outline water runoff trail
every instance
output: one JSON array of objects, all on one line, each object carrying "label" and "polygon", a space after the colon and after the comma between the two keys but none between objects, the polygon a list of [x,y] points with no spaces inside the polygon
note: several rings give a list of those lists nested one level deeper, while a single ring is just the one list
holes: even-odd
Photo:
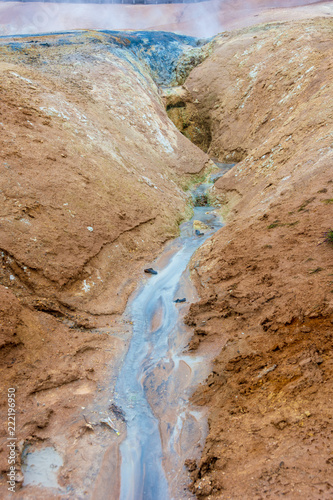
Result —
[{"label": "water runoff trail", "polygon": [[[158,269],[158,274],[151,277],[137,293],[128,306],[133,324],[133,337],[116,384],[115,397],[116,403],[125,411],[127,426],[127,436],[120,446],[121,458],[121,487],[120,500],[170,500],[170,494],[168,484],[162,463],[163,456],[159,421],[154,414],[147,397],[147,382],[155,368],[164,360],[169,363],[172,335],[177,327],[178,317],[178,305],[174,303],[181,278],[194,252],[215,232],[223,225],[220,219],[214,212],[214,207],[194,207],[194,215],[191,220],[182,224],[180,236],[172,243],[176,249],[171,258],[162,269]],[[193,220],[200,220],[211,228],[201,236],[196,235],[193,226]],[[205,195],[212,183],[201,185],[192,193],[194,197]],[[158,313],[160,317],[158,327],[154,326],[154,317]]]}]

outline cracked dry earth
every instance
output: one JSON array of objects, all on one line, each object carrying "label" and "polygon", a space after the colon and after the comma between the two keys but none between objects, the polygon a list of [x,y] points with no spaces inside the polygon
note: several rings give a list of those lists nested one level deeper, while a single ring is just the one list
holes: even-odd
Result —
[{"label": "cracked dry earth", "polygon": [[[93,434],[82,416],[94,417],[93,408],[105,409],[109,404],[103,379],[113,382],[130,340],[130,325],[119,315],[144,263],[155,256],[162,243],[177,233],[177,223],[186,213],[186,197],[180,189],[189,174],[202,173],[209,156],[219,161],[238,164],[214,184],[214,194],[227,224],[193,256],[190,273],[202,299],[191,306],[186,321],[195,331],[189,348],[197,353],[208,348],[217,354],[210,377],[193,395],[192,404],[209,408],[209,430],[202,458],[197,462],[187,457],[192,493],[199,498],[234,499],[304,498],[327,499],[333,496],[332,404],[333,248],[322,235],[332,227],[333,181],[332,171],[333,117],[332,88],[332,20],[323,18],[291,23],[271,23],[219,35],[182,85],[168,83],[161,94],[147,70],[103,49],[106,42],[102,34],[77,34],[79,49],[73,44],[49,43],[50,55],[39,45],[12,50],[4,45],[1,52],[3,125],[2,170],[6,183],[2,188],[1,242],[2,253],[1,283],[2,385],[5,389],[10,381],[18,387],[20,448],[31,442],[53,443],[66,458],[58,480],[68,491],[58,498],[102,498],[106,491],[117,499],[119,485],[110,480],[117,476],[117,439],[98,426]],[[25,486],[17,498],[51,498],[49,491]],[[101,37],[98,54],[88,37]],[[1,470],[6,470],[6,453],[2,447]],[[91,407],[92,396],[97,393],[97,403]],[[168,119],[165,108],[179,131]]]}]

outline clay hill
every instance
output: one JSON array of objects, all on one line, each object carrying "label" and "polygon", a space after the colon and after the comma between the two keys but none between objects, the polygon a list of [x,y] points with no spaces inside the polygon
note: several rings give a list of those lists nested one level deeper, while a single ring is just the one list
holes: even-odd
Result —
[{"label": "clay hill", "polygon": [[[201,299],[191,306],[186,320],[195,332],[189,348],[197,352],[208,346],[217,354],[210,377],[193,395],[193,404],[209,408],[209,430],[202,458],[197,462],[188,457],[192,493],[199,498],[328,498],[332,498],[332,395],[333,246],[326,234],[332,227],[333,182],[332,21],[325,17],[296,22],[273,22],[222,34],[209,43],[170,34],[97,32],[1,39],[1,216],[0,220],[1,264],[1,390],[14,383],[20,398],[18,421],[19,449],[38,442],[55,444],[65,458],[59,481],[66,492],[62,498],[86,498],[95,480],[94,498],[104,498],[117,452],[117,437],[107,450],[103,431],[92,434],[82,413],[94,396],[107,397],[130,339],[130,326],[120,314],[144,267],[157,254],[163,243],[177,234],[179,222],[189,214],[188,198],[183,189],[200,178],[211,165],[208,158],[237,165],[214,185],[214,198],[221,206],[226,225],[195,254],[190,268]],[[1,490],[5,499],[6,427],[1,427]],[[18,498],[51,498],[50,493],[29,487]],[[2,401],[1,411],[6,412],[6,401]]]},{"label": "clay hill", "polygon": [[[198,251],[192,262],[192,276],[203,300],[191,306],[187,321],[195,333],[191,347],[198,350],[203,342],[221,349],[206,385],[199,388],[192,401],[210,408],[209,431],[204,454],[199,464],[188,462],[193,478],[192,491],[200,498],[332,498],[332,412],[333,248],[324,235],[332,228],[333,180],[332,21],[323,20],[285,24],[273,23],[222,36],[218,40],[212,56],[192,71],[183,88],[170,97],[170,114],[181,129],[219,161],[237,162],[236,166],[215,184],[215,196],[222,203],[227,225]],[[208,132],[205,143],[196,135],[196,122]]]}]

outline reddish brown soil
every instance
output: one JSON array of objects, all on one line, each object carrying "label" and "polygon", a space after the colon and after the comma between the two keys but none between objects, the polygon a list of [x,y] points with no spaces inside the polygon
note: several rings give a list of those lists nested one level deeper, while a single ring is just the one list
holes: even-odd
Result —
[{"label": "reddish brown soil", "polygon": [[[193,71],[182,89],[165,93],[170,115],[185,134],[219,160],[240,163],[215,185],[215,197],[221,204],[227,225],[194,256],[192,276],[203,299],[191,307],[187,321],[196,330],[190,348],[195,349],[202,343],[211,344],[218,354],[211,376],[192,398],[196,404],[209,406],[209,434],[200,463],[187,462],[193,476],[192,490],[199,498],[332,498],[332,453],[329,442],[332,432],[332,286],[333,250],[322,234],[332,227],[332,28],[329,18],[298,23],[270,24],[225,34],[214,41],[211,56]],[[110,404],[113,382],[130,338],[130,324],[118,317],[146,262],[156,255],[162,244],[177,233],[178,222],[186,212],[186,199],[178,188],[185,173],[200,173],[208,157],[188,142],[168,120],[155,84],[147,77],[141,79],[129,64],[100,50],[98,64],[88,42],[79,53],[70,46],[49,47],[48,63],[43,65],[37,48],[15,53],[1,49],[1,152],[1,217],[0,322],[1,390],[4,395],[9,385],[16,385],[18,397],[17,431],[19,452],[27,442],[53,444],[66,457],[59,484],[71,488],[66,497],[85,498],[101,469],[94,495],[98,498],[118,491],[116,443],[124,436],[125,427],[119,419],[120,438],[100,423],[99,410],[115,417]],[[6,400],[1,398],[1,495],[6,495]],[[17,498],[53,498],[51,493],[28,487]],[[166,140],[156,140],[158,129]],[[91,404],[95,392],[101,397]],[[144,113],[151,113],[149,126]]]},{"label": "reddish brown soil", "polygon": [[[17,420],[18,452],[30,442],[46,442],[54,445],[65,458],[65,465],[60,478],[61,484],[71,484],[78,496],[90,488],[103,459],[104,447],[118,439],[113,431],[100,425],[100,418],[89,402],[105,387],[104,401],[99,403],[100,409],[108,414],[114,378],[128,346],[130,327],[125,319],[119,319],[129,295],[143,275],[143,268],[159,252],[164,242],[177,235],[179,222],[187,213],[187,197],[179,187],[190,173],[200,173],[209,158],[183,137],[168,119],[156,86],[144,67],[141,75],[126,61],[111,55],[107,48],[102,49],[103,35],[84,33],[73,45],[57,44],[58,37],[47,36],[38,47],[32,43],[26,50],[10,51],[4,43],[0,53],[1,89],[0,119],[1,169],[0,194],[0,311],[1,403],[0,492],[6,493],[7,449],[6,396],[8,387],[15,386],[17,393]],[[46,498],[44,493],[31,491],[31,498]],[[79,446],[86,458],[75,459]],[[94,430],[87,428],[84,416],[94,424]],[[96,38],[101,37],[96,59]]]},{"label": "reddish brown soil", "polygon": [[200,302],[192,306],[186,322],[196,330],[190,347],[195,350],[201,343],[211,343],[221,348],[208,381],[193,395],[193,403],[210,407],[209,433],[200,463],[187,462],[192,475],[192,491],[200,498],[238,499],[243,498],[332,498],[332,401],[333,245],[325,241],[324,233],[332,227],[333,182],[332,171],[333,104],[332,99],[332,21],[319,20],[294,24],[264,26],[230,34],[220,39],[212,56],[192,72],[185,85],[190,121],[204,115],[211,139],[208,152],[222,161],[239,161],[238,165],[216,183],[215,192],[226,218],[226,226],[198,251],[192,262],[192,274],[202,298]]}]

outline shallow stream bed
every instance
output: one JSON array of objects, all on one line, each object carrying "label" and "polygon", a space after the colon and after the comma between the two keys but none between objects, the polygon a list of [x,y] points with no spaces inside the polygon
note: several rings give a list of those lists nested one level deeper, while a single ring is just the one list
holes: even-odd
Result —
[{"label": "shallow stream bed", "polygon": [[[132,338],[117,379],[115,389],[100,388],[102,400],[95,401],[91,408],[82,408],[83,426],[88,423],[86,442],[103,451],[104,457],[100,466],[91,464],[91,474],[82,485],[83,497],[76,491],[75,498],[108,498],[116,500],[185,500],[193,497],[187,488],[189,478],[184,463],[187,458],[200,458],[207,433],[207,416],[204,410],[193,407],[189,401],[195,389],[210,373],[212,360],[215,354],[214,350],[197,351],[196,355],[189,353],[187,348],[192,336],[192,330],[185,326],[184,319],[191,303],[199,299],[190,278],[189,263],[196,250],[223,225],[214,207],[196,206],[191,220],[182,224],[179,237],[167,244],[160,256],[151,266],[159,274],[148,276],[128,303],[123,319],[128,326],[132,325]],[[24,486],[39,486],[59,494],[59,498],[73,498],[66,494],[75,491],[70,485],[65,491],[58,479],[64,458],[53,442],[49,440],[44,443],[25,446],[22,458],[24,477]],[[212,173],[210,182],[198,186],[192,193],[192,198],[200,203],[210,198],[208,193],[216,179],[227,170],[227,166],[219,164],[219,171]],[[107,419],[111,408],[114,420]]]},{"label": "shallow stream bed", "polygon": [[[180,236],[166,247],[163,253],[152,266],[159,273],[150,277],[137,292],[127,307],[133,326],[133,337],[116,385],[115,400],[125,413],[127,425],[127,436],[120,446],[121,456],[121,500],[161,500],[189,498],[189,492],[184,490],[188,480],[183,460],[198,455],[205,439],[206,429],[205,415],[189,405],[189,399],[196,386],[209,375],[211,356],[209,360],[185,352],[192,333],[182,322],[190,303],[197,299],[194,287],[191,283],[187,266],[195,251],[215,232],[223,225],[213,206],[194,207],[194,215],[191,220],[182,224]],[[213,182],[199,186],[193,193],[193,198],[200,197],[212,186]],[[195,231],[194,221],[200,221],[208,227],[203,230]],[[175,303],[177,299],[185,298],[187,302]]]}]

